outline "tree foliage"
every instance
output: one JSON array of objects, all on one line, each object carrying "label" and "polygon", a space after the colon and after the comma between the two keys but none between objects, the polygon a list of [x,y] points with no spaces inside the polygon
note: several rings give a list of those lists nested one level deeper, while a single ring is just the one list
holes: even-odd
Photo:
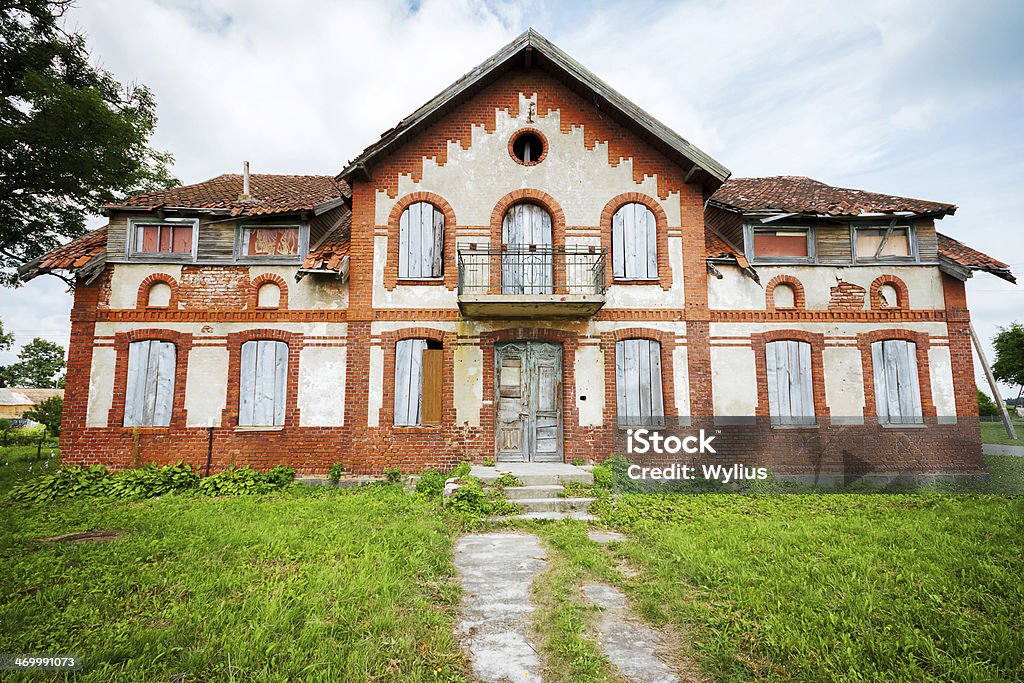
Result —
[{"label": "tree foliage", "polygon": [[44,400],[33,409],[23,413],[23,417],[43,425],[46,429],[48,434],[55,436],[59,436],[62,416],[63,404],[63,398],[59,396],[53,396]]},{"label": "tree foliage", "polygon": [[1024,325],[1018,322],[1014,322],[1008,326],[999,328],[999,332],[992,341],[995,351],[995,360],[991,367],[996,379],[1007,384],[1018,386],[1024,385]]},{"label": "tree foliage", "polygon": [[72,7],[72,0],[0,0],[0,215],[0,284],[17,285],[14,267],[84,233],[86,216],[97,213],[101,206],[127,194],[167,187],[178,182],[168,174],[171,155],[153,150],[149,144],[156,122],[154,94],[144,85],[122,85],[109,72],[91,63],[84,36],[64,29],[64,14]]},{"label": "tree foliage", "polygon": [[63,378],[60,374],[66,366],[64,348],[56,343],[37,337],[19,351],[17,362],[0,369],[0,381],[7,386],[18,387],[49,388],[57,388],[63,384]]},{"label": "tree foliage", "polygon": [[5,351],[11,348],[14,342],[14,334],[5,332],[2,321],[0,321],[0,351]]},{"label": "tree foliage", "polygon": [[984,392],[979,388],[977,390],[977,398],[979,413],[980,416],[995,416],[1000,414],[997,404]]}]

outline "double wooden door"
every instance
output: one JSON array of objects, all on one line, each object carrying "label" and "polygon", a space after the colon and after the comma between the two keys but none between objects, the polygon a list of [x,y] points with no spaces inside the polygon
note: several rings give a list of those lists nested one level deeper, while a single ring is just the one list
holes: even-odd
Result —
[{"label": "double wooden door", "polygon": [[509,462],[562,462],[562,349],[560,345],[546,342],[518,341],[496,346],[495,358],[496,460]]}]

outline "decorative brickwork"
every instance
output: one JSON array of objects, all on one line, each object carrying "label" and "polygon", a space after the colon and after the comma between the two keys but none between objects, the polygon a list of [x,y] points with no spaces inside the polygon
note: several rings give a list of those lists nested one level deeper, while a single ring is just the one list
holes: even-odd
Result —
[{"label": "decorative brickwork", "polygon": [[661,346],[662,386],[664,416],[667,424],[672,424],[671,419],[678,416],[675,398],[674,369],[674,353],[676,346],[675,333],[651,328],[636,327],[617,330],[601,334],[601,345],[604,356],[605,389],[604,422],[607,429],[618,429],[616,358],[616,343],[628,339],[645,339],[659,342]]},{"label": "decorative brickwork", "polygon": [[[170,429],[179,429],[185,426],[187,418],[185,407],[185,399],[186,383],[189,355],[192,345],[192,335],[172,330],[160,329],[140,329],[129,332],[116,334],[114,345],[116,352],[115,370],[112,405],[108,415],[108,427],[119,427],[131,431],[150,431],[154,433],[166,432]],[[176,358],[173,405],[169,428],[161,427],[123,427],[127,385],[129,347],[131,343],[146,340],[159,340],[174,343]]]},{"label": "decorative brickwork", "polygon": [[770,417],[770,409],[768,391],[766,347],[769,342],[788,340],[805,342],[810,345],[811,353],[812,388],[815,416],[820,421],[829,419],[830,411],[826,402],[823,359],[824,335],[800,330],[774,330],[751,335],[751,344],[754,351],[757,377],[757,389],[758,399],[756,415],[760,417]]},{"label": "decorative brickwork", "polygon": [[[257,340],[269,340],[286,342],[288,349],[288,366],[284,428],[299,426],[299,413],[297,401],[300,353],[303,343],[302,335],[275,329],[253,329],[227,334],[227,347],[229,355],[228,366],[228,387],[225,407],[223,411],[221,424],[225,427],[238,427],[239,407],[239,392],[241,369],[241,347],[245,342]],[[266,431],[262,428],[255,428],[256,433]],[[241,427],[243,431],[249,428]]]},{"label": "decorative brickwork", "polygon": [[875,342],[889,340],[902,340],[914,342],[916,346],[917,373],[919,381],[922,412],[926,418],[936,416],[936,410],[933,402],[929,369],[928,352],[930,341],[927,333],[898,328],[885,330],[875,330],[857,335],[857,344],[861,352],[863,372],[866,420],[877,420],[877,409],[875,395],[874,375],[871,346]]},{"label": "decorative brickwork", "polygon": [[[264,273],[257,276],[251,280],[248,308],[253,310],[261,308],[267,308],[284,310],[288,309],[288,286],[284,279],[273,273]],[[259,304],[259,291],[262,286],[268,283],[276,285],[279,289],[279,301],[277,307],[261,307]]]},{"label": "decorative brickwork", "polygon": [[[136,305],[137,309],[150,308],[161,308],[176,309],[178,305],[178,283],[171,275],[164,273],[153,273],[145,278],[139,286]],[[159,283],[166,284],[170,290],[170,297],[167,306],[150,306],[150,290],[154,285]]]},{"label": "decorative brickwork", "polygon": [[[503,221],[508,210],[518,203],[533,203],[539,205],[549,213],[552,223],[552,245],[556,250],[565,246],[565,216],[559,204],[547,193],[534,189],[520,189],[509,193],[499,200],[492,212],[490,227],[490,243],[493,247],[504,246],[502,235]],[[554,294],[566,293],[565,259],[554,259]],[[501,268],[491,267],[490,272],[490,293],[501,293]]]},{"label": "decorative brickwork", "polygon": [[[894,275],[888,274],[880,276],[873,281],[870,286],[870,304],[872,309],[881,310],[909,310],[909,292],[906,284],[899,278]],[[894,305],[886,305],[881,296],[881,290],[884,285],[889,285],[895,290],[897,300]]]},{"label": "decorative brickwork", "polygon": [[[392,428],[395,437],[420,431],[440,433],[446,426],[454,422],[454,392],[453,375],[455,334],[427,327],[409,327],[396,331],[385,333],[381,335],[384,352],[384,383],[393,389],[384,391],[381,412],[381,422]],[[440,343],[443,349],[442,412],[440,425],[408,426],[394,426],[394,388],[396,356],[396,344],[403,339],[424,339]]]},{"label": "decorative brickwork", "polygon": [[[804,290],[802,283],[796,278],[792,276],[783,274],[772,278],[765,287],[766,305],[766,310],[771,311],[781,311],[806,308],[806,302]],[[781,284],[789,287],[792,289],[794,297],[794,306],[785,308],[777,307],[774,296],[776,287]]]},{"label": "decorative brickwork", "polygon": [[[526,166],[534,166],[540,163],[547,157],[549,146],[547,138],[540,130],[530,127],[526,127],[518,130],[509,138],[508,145],[508,151],[511,158],[517,163]],[[517,157],[513,148],[515,143],[522,134],[531,133],[539,138],[542,144],[542,151],[540,156],[533,160],[528,162],[522,160]]]}]

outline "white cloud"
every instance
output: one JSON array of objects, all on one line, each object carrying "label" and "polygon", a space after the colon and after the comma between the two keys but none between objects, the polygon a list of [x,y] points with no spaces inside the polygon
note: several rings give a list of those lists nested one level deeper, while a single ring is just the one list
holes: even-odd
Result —
[{"label": "white cloud", "polygon": [[[335,172],[387,129],[531,24],[631,99],[742,176],[789,173],[814,176],[833,183],[958,203],[960,211],[939,228],[1024,270],[1024,234],[1015,210],[1024,163],[1024,53],[1011,33],[1021,6],[1011,3],[976,3],[969,14],[949,2],[865,0],[853,11],[844,3],[773,2],[567,3],[456,0],[319,2],[315,0],[109,0],[81,4],[71,17],[85,32],[97,58],[122,81],[139,81],[155,89],[160,119],[155,145],[176,154],[176,174],[187,183],[238,169],[246,158],[257,172]],[[44,327],[66,340],[68,302],[57,280],[2,294],[0,316],[22,343]],[[997,324],[1024,317],[1024,291],[981,274],[968,285],[978,333],[989,338]]]}]

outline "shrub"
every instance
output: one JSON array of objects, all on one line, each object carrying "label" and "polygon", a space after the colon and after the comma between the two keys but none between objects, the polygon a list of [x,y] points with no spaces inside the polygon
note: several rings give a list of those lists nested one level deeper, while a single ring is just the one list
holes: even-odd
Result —
[{"label": "shrub", "polygon": [[399,483],[402,478],[402,473],[400,469],[396,468],[390,468],[384,470],[384,474],[387,479],[389,483]]},{"label": "shrub", "polygon": [[493,488],[502,489],[506,487],[515,487],[522,486],[522,482],[515,475],[506,472],[497,477],[492,484]]},{"label": "shrub", "polygon": [[606,463],[594,466],[592,470],[593,480],[595,488],[604,489],[612,489],[614,484],[614,473],[610,464]]},{"label": "shrub", "polygon": [[451,473],[452,477],[462,478],[468,476],[471,470],[472,466],[470,462],[462,462],[453,469]]},{"label": "shrub", "polygon": [[[26,428],[13,428],[11,421],[5,420],[8,426],[7,430],[3,431],[0,437],[0,445],[7,446],[33,446],[39,443],[40,439],[44,438],[44,432],[45,428],[41,426]],[[0,431],[4,427],[0,425]]]},{"label": "shrub", "polygon": [[339,482],[341,477],[344,473],[344,468],[342,463],[335,463],[328,469],[328,476],[331,483],[336,485]]},{"label": "shrub", "polygon": [[475,477],[467,477],[456,491],[448,498],[447,503],[452,510],[473,516],[484,516],[513,514],[518,511],[517,506],[504,498],[503,494],[499,491],[486,491]]},{"label": "shrub", "polygon": [[240,468],[233,467],[201,480],[198,487],[201,492],[210,495],[243,495],[267,493],[281,488],[291,482],[294,476],[294,468],[279,466],[269,472],[263,473],[253,470],[247,466]]},{"label": "shrub", "polygon": [[130,469],[108,476],[103,483],[102,494],[120,498],[138,499],[154,497],[173,492],[180,492],[193,489],[199,484],[200,477],[190,466],[179,461],[176,465],[160,467],[150,464],[140,468]]},{"label": "shrub", "polygon": [[443,473],[435,469],[421,471],[415,487],[416,492],[428,496],[440,496],[443,492],[446,479]]},{"label": "shrub", "polygon": [[63,468],[52,474],[46,474],[35,477],[14,487],[11,496],[17,500],[36,502],[47,502],[58,498],[102,494],[108,474],[103,466],[93,466],[86,468],[70,466]]}]

